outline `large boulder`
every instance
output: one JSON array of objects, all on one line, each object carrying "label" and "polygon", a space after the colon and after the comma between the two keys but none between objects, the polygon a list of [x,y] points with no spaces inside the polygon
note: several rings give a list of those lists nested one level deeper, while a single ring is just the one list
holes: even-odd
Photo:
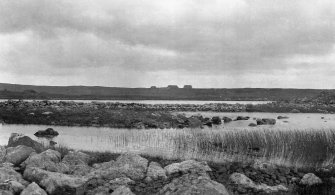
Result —
[{"label": "large boulder", "polygon": [[52,195],[65,194],[71,194],[82,195],[84,194],[86,190],[86,186],[87,178],[83,177],[78,177],[64,174],[60,173],[46,171],[39,168],[33,167],[31,167],[24,170],[24,178],[29,181],[31,182],[35,182],[40,186],[44,188],[48,194]]},{"label": "large boulder", "polygon": [[40,130],[34,134],[35,136],[40,137],[54,137],[59,135],[59,133],[53,129],[52,128],[48,128],[45,130]]},{"label": "large boulder", "polygon": [[310,186],[315,185],[322,184],[322,180],[314,174],[312,173],[307,173],[307,175],[306,173],[300,181],[300,184]]},{"label": "large boulder", "polygon": [[39,154],[33,153],[20,165],[24,168],[35,167],[45,170],[53,172],[55,172],[65,173],[69,172],[69,167],[64,164],[60,163],[61,161],[61,154],[57,151],[49,149]]},{"label": "large boulder", "polygon": [[266,118],[262,118],[264,119],[257,119],[256,121],[258,126],[259,125],[275,125],[276,124],[276,120],[274,119]]},{"label": "large boulder", "polygon": [[26,187],[28,188],[26,188],[22,191],[20,195],[47,195],[47,193],[34,182],[33,182]]},{"label": "large boulder", "polygon": [[33,140],[29,137],[25,135],[17,133],[12,133],[8,141],[7,147],[15,147],[21,145],[27,146],[32,148],[36,150],[37,151],[42,151],[43,149],[43,148],[42,144],[38,142]]},{"label": "large boulder", "polygon": [[270,193],[287,192],[288,190],[288,188],[282,185],[270,186],[267,185],[262,183],[261,184],[257,184],[249,178],[243,174],[239,173],[233,173],[229,178],[231,182],[241,188],[247,189],[251,189],[254,191],[260,192],[263,193],[267,193],[272,194]]},{"label": "large boulder", "polygon": [[167,179],[166,173],[165,169],[162,168],[159,163],[155,162],[151,162],[149,165],[147,173],[146,181],[149,182],[153,180],[162,179]]},{"label": "large boulder", "polygon": [[13,164],[16,166],[20,165],[20,164],[28,158],[32,152],[36,152],[35,151],[33,148],[22,145],[21,145],[14,147],[10,147],[6,149],[6,154],[4,158],[3,159],[4,162],[8,162]]},{"label": "large boulder", "polygon": [[130,154],[126,153],[119,156],[116,161],[112,163],[110,167],[103,167],[92,172],[88,174],[88,177],[93,178],[101,178],[104,180],[112,180],[116,178],[123,177],[127,177],[133,180],[139,180],[144,178],[145,176],[146,171],[147,173],[148,160],[136,154]]},{"label": "large boulder", "polygon": [[91,158],[90,156],[82,152],[76,151],[71,151],[66,155],[65,155],[62,161],[62,164],[64,164],[68,166],[70,170],[70,174],[74,175],[83,176],[90,172],[91,171],[91,167],[88,166],[88,164]]},{"label": "large boulder", "polygon": [[189,160],[178,163],[174,163],[169,165],[164,168],[167,174],[167,175],[171,175],[171,174],[180,172],[183,173],[189,173],[189,172],[202,174],[207,175],[207,174],[208,171],[212,171],[210,167],[207,164],[207,162],[200,162],[193,160]]},{"label": "large boulder", "polygon": [[212,180],[207,176],[200,175],[200,176],[196,174],[186,174],[182,176],[174,179],[173,178],[172,182],[166,185],[160,190],[158,194],[165,195],[165,194],[174,195],[191,195],[195,194],[204,195],[229,195],[229,193],[225,187],[225,186],[217,182]]}]

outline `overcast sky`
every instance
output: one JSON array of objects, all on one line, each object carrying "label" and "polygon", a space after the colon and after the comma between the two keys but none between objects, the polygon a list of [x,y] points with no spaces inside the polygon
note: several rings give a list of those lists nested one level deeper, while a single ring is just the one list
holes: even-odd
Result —
[{"label": "overcast sky", "polygon": [[228,88],[241,87],[330,88],[335,88],[335,0],[329,0],[56,0],[0,0],[0,82],[9,83],[48,85],[90,85],[135,87],[164,86],[171,84],[183,85],[188,83],[196,87]]}]

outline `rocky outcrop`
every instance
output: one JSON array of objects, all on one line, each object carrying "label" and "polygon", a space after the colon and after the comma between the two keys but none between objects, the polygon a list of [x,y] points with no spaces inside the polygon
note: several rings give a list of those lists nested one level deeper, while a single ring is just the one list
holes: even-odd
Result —
[{"label": "rocky outcrop", "polygon": [[14,168],[10,167],[0,167],[0,183],[3,183],[7,181],[16,181],[23,185],[27,185],[29,183],[23,179],[21,174],[15,171]]},{"label": "rocky outcrop", "polygon": [[276,124],[276,120],[274,119],[266,118],[262,118],[264,119],[257,119],[256,121],[258,126],[259,125],[275,125]]},{"label": "rocky outcrop", "polygon": [[306,173],[300,181],[300,184],[310,186],[315,185],[322,184],[322,180],[314,174],[312,173],[307,173],[307,175]]},{"label": "rocky outcrop", "polygon": [[149,182],[153,180],[163,179],[163,180],[167,179],[166,173],[165,169],[164,169],[156,162],[151,162],[149,165],[147,173],[146,181]]},{"label": "rocky outcrop", "polygon": [[38,143],[38,142],[33,140],[29,137],[25,135],[17,133],[12,133],[8,141],[8,143],[7,147],[15,147],[21,145],[22,145],[33,148],[34,149],[37,151],[42,151],[43,149],[43,148],[42,144]]},{"label": "rocky outcrop", "polygon": [[6,154],[3,159],[4,162],[8,162],[13,164],[17,166],[18,165],[19,165],[28,158],[31,153],[36,151],[33,148],[22,145],[21,145],[14,147],[10,147],[6,149]]},{"label": "rocky outcrop", "polygon": [[80,177],[72,176],[60,173],[46,171],[39,168],[31,167],[24,170],[24,178],[27,180],[31,182],[35,182],[40,186],[44,188],[48,194],[54,195],[63,194],[75,194],[82,195],[86,191],[86,187],[85,185],[87,181],[88,180],[84,177]]},{"label": "rocky outcrop", "polygon": [[167,175],[171,175],[171,174],[180,172],[183,173],[187,173],[191,172],[206,175],[208,171],[211,171],[211,169],[207,164],[206,162],[200,162],[193,160],[189,160],[178,163],[174,163],[169,165],[164,168],[167,174]]},{"label": "rocky outcrop", "polygon": [[186,174],[180,177],[175,179],[170,183],[164,186],[163,189],[157,194],[166,195],[164,194],[174,195],[178,195],[182,194],[186,195],[197,194],[201,194],[206,195],[204,194],[217,195],[229,195],[229,193],[225,187],[225,186],[219,183],[212,180],[208,177],[203,175],[199,175],[190,173],[191,174]]},{"label": "rocky outcrop", "polygon": [[59,135],[59,133],[53,129],[52,128],[48,128],[45,130],[40,130],[34,134],[35,136],[40,137],[54,137]]},{"label": "rocky outcrop", "polygon": [[47,193],[34,182],[33,182],[26,187],[28,188],[26,188],[22,191],[20,195],[47,195]]},{"label": "rocky outcrop", "polygon": [[249,178],[243,174],[239,173],[233,173],[229,178],[232,183],[239,186],[239,187],[247,189],[252,189],[256,191],[264,193],[268,193],[287,192],[288,190],[288,188],[282,185],[270,186],[267,185],[262,183],[261,184],[257,184]]}]

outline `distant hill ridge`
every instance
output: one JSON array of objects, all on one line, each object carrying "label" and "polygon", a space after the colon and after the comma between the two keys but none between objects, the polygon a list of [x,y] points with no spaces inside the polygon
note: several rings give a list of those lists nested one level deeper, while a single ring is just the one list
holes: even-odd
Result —
[{"label": "distant hill ridge", "polygon": [[48,86],[26,85],[0,83],[0,98],[6,99],[10,98],[35,99],[43,98],[44,99],[53,99],[57,98],[62,99],[117,99],[121,100],[126,99],[146,99],[150,100],[154,99],[161,100],[239,100],[267,100],[271,101],[280,100],[291,100],[295,98],[312,98],[318,96],[323,91],[335,92],[335,90],[307,89],[293,89],[271,88],[132,88],[112,87],[90,86]]}]

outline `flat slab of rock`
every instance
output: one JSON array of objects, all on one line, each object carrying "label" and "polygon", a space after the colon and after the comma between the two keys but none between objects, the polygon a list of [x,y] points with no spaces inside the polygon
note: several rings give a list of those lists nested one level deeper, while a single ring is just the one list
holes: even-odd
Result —
[{"label": "flat slab of rock", "polygon": [[26,188],[22,191],[20,195],[47,195],[47,193],[34,182],[33,182],[26,187],[28,188]]},{"label": "flat slab of rock", "polygon": [[24,178],[29,181],[34,182],[35,182],[40,186],[44,188],[48,194],[54,195],[63,194],[72,194],[81,195],[85,193],[87,178],[83,177],[78,177],[64,174],[60,173],[46,171],[39,168],[31,167],[27,168],[24,172]]},{"label": "flat slab of rock", "polygon": [[21,145],[14,147],[10,147],[6,149],[6,154],[4,158],[3,159],[4,162],[8,162],[13,164],[16,166],[18,166],[19,165],[29,157],[31,153],[35,152],[35,150],[33,148],[22,145]]},{"label": "flat slab of rock", "polygon": [[199,173],[208,174],[205,172],[212,171],[210,167],[208,166],[207,162],[200,162],[193,160],[188,160],[178,163],[174,163],[169,165],[164,168],[167,174],[167,175],[171,175],[171,174],[180,172],[185,173],[193,172],[194,173]]},{"label": "flat slab of rock", "polygon": [[196,174],[187,174],[175,179],[170,183],[164,186],[163,189],[157,194],[166,195],[191,195],[195,194],[204,195],[229,195],[229,193],[225,187],[225,186],[221,184],[210,179],[209,177],[205,176],[200,176]]}]

